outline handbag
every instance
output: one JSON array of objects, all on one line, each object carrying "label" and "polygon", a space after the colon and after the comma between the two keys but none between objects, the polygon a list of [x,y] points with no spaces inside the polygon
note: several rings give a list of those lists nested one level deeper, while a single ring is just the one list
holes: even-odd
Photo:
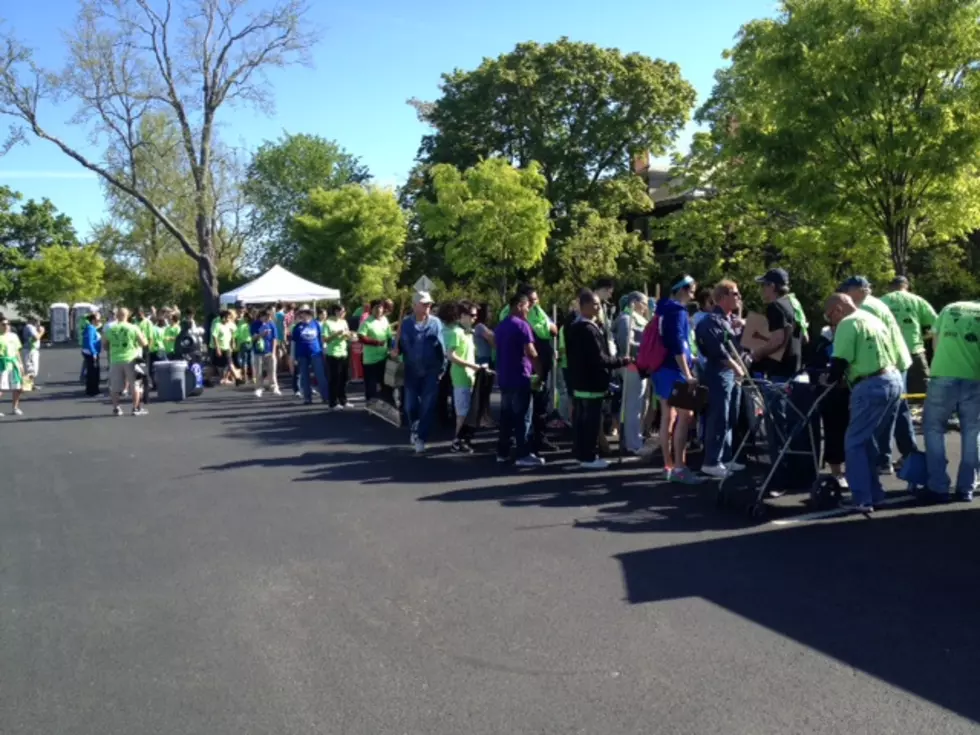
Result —
[{"label": "handbag", "polygon": [[708,402],[708,392],[707,388],[699,384],[693,384],[682,381],[676,381],[673,386],[670,397],[668,399],[668,405],[675,408],[697,412],[702,411],[706,406]]},{"label": "handbag", "polygon": [[404,386],[404,364],[397,358],[388,357],[385,364],[384,385],[393,388],[400,388]]}]

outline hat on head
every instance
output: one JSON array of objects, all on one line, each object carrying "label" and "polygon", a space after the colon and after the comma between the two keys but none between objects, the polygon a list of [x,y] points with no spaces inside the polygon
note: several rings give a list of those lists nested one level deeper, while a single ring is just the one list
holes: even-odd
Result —
[{"label": "hat on head", "polygon": [[304,304],[298,310],[299,314],[306,313],[313,313],[313,310],[311,306]]},{"label": "hat on head", "polygon": [[635,291],[628,294],[626,301],[627,305],[631,305],[638,302],[646,302],[647,299],[646,295],[638,291]]},{"label": "hat on head", "polygon": [[413,305],[424,304],[428,304],[430,305],[434,303],[432,298],[429,292],[425,291],[419,291],[414,294],[413,299]]},{"label": "hat on head", "polygon": [[909,279],[907,277],[899,275],[894,278],[889,284],[893,287],[906,286],[910,285]]},{"label": "hat on head", "polygon": [[841,285],[839,289],[840,292],[846,292],[852,289],[858,288],[865,289],[871,288],[871,282],[866,277],[858,275],[860,276],[853,276],[844,281]]},{"label": "hat on head", "polygon": [[778,287],[784,287],[789,285],[789,273],[784,269],[778,268],[768,270],[762,277],[756,278],[756,282],[760,284],[766,284]]}]

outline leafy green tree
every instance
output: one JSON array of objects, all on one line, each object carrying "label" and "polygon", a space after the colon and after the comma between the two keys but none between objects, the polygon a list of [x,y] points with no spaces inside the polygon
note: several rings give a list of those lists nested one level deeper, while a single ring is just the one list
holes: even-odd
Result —
[{"label": "leafy green tree", "polygon": [[464,170],[491,156],[501,156],[521,169],[536,161],[546,182],[544,196],[552,203],[556,217],[570,216],[574,203],[586,202],[601,210],[605,180],[617,177],[631,178],[632,155],[642,151],[663,155],[687,120],[696,95],[676,64],[563,38],[551,44],[521,43],[512,52],[486,60],[474,71],[456,71],[443,76],[442,96],[432,104],[414,103],[422,119],[435,129],[423,139],[418,158],[426,164],[450,163]]},{"label": "leafy green tree", "polygon": [[895,272],[906,275],[912,246],[929,241],[943,242],[961,236],[980,226],[980,177],[976,162],[980,153],[980,87],[972,74],[980,54],[980,3],[975,0],[784,0],[780,16],[744,25],[727,68],[717,73],[715,91],[697,117],[711,126],[724,159],[739,166],[741,178],[753,193],[770,194],[810,218],[845,217],[858,229],[873,230],[886,239]]},{"label": "leafy green tree", "polygon": [[61,301],[72,303],[82,301],[93,301],[103,296],[105,264],[96,246],[74,247],[59,245],[43,246],[37,256],[27,261],[20,275],[20,296],[17,307],[24,312],[40,316],[48,313],[51,304]]},{"label": "leafy green tree", "polygon": [[370,298],[394,292],[403,268],[406,233],[406,218],[394,193],[386,189],[350,184],[337,189],[313,191],[292,223],[291,236],[298,245],[296,264],[306,277],[330,287],[338,288],[345,299]]},{"label": "leafy green tree", "polygon": [[[180,245],[182,252],[194,263],[206,311],[217,312],[219,296],[218,238],[214,227],[216,163],[216,132],[224,107],[231,105],[271,106],[267,71],[305,60],[316,35],[304,16],[309,5],[302,0],[278,0],[263,7],[250,6],[241,0],[194,0],[158,3],[141,0],[82,0],[74,29],[66,37],[66,67],[61,70],[44,68],[34,54],[9,33],[0,33],[0,115],[14,119],[11,142],[31,136],[48,142],[111,185],[139,202]],[[193,182],[193,227],[188,227],[169,216],[164,203],[143,187],[133,165],[143,118],[148,115],[166,115],[179,129],[179,151]],[[73,145],[44,119],[53,103],[77,102],[73,124],[83,125],[103,147],[104,156]]]},{"label": "leafy green tree", "polygon": [[550,202],[542,195],[547,182],[534,161],[526,169],[516,169],[503,158],[486,159],[463,173],[450,164],[439,164],[431,170],[435,200],[420,200],[417,205],[421,225],[430,238],[442,243],[447,264],[457,276],[470,277],[480,285],[497,288],[502,295],[506,293],[509,279],[538,265],[547,250],[547,239],[552,226],[549,218]]},{"label": "leafy green tree", "polygon": [[291,267],[297,255],[297,244],[290,239],[292,219],[302,210],[312,191],[337,189],[350,184],[366,184],[372,176],[358,158],[347,152],[335,142],[316,135],[286,133],[278,141],[265,141],[255,153],[247,169],[244,191],[252,210],[256,228],[262,239],[255,259],[265,267],[278,263]]}]

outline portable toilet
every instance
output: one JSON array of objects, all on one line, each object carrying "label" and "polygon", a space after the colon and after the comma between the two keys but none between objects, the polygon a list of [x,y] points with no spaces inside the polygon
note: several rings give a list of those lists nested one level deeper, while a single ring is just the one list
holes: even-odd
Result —
[{"label": "portable toilet", "polygon": [[64,343],[70,341],[71,337],[70,320],[70,311],[68,303],[55,303],[50,306],[50,313],[51,341],[55,343]]},{"label": "portable toilet", "polygon": [[92,304],[84,302],[72,304],[70,320],[71,332],[80,342],[83,329],[84,331],[85,319],[88,314],[98,311],[97,307]]}]

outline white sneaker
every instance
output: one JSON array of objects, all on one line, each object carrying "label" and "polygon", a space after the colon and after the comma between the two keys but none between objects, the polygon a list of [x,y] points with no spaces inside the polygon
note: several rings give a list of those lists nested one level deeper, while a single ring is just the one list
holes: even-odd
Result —
[{"label": "white sneaker", "polygon": [[730,471],[723,465],[719,464],[719,465],[703,467],[700,469],[701,473],[710,477],[721,479],[727,477]]},{"label": "white sneaker", "polygon": [[410,443],[409,441],[410,446],[417,446],[419,442],[418,434],[413,430],[410,434]]},{"label": "white sneaker", "polygon": [[301,391],[298,390],[294,392],[294,397],[298,399],[301,398],[303,398],[303,395]]},{"label": "white sneaker", "polygon": [[579,462],[579,468],[586,470],[604,470],[609,468],[609,462],[601,458],[598,458],[589,462]]},{"label": "white sneaker", "polygon": [[22,409],[18,408],[14,409],[13,410],[13,414],[16,416],[21,416],[24,414],[23,413]]},{"label": "white sneaker", "polygon": [[416,439],[414,443],[414,449],[416,454],[423,454],[426,448],[424,442],[420,439]]},{"label": "white sneaker", "polygon": [[747,468],[744,464],[733,462],[729,462],[727,467],[730,472],[738,472],[743,471]]},{"label": "white sneaker", "polygon": [[254,392],[255,396],[259,398],[263,396],[264,392],[262,388],[257,388]]},{"label": "white sneaker", "polygon": [[282,394],[281,390],[277,388],[276,388],[271,392],[276,396],[281,396]]},{"label": "white sneaker", "polygon": [[545,460],[542,458],[534,454],[531,454],[519,459],[514,464],[519,467],[539,467],[545,465]]},{"label": "white sneaker", "polygon": [[123,416],[123,410],[121,406],[118,406],[113,409],[113,415],[116,416]]}]

